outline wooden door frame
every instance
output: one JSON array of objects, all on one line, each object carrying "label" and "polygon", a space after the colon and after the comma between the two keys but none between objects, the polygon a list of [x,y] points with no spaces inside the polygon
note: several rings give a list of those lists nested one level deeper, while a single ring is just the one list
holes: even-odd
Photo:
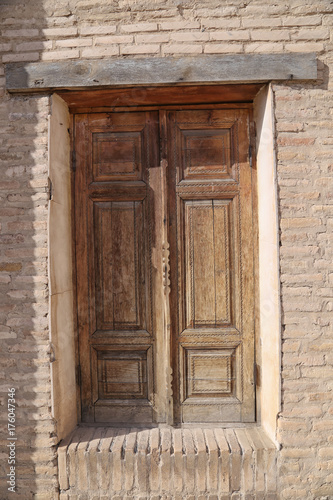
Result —
[{"label": "wooden door frame", "polygon": [[[97,108],[97,113],[120,112],[119,113],[141,111],[139,112],[152,111],[158,111],[160,116],[161,161],[166,155],[165,147],[166,137],[166,111],[171,110],[196,110],[205,109],[218,110],[247,109],[249,116],[249,135],[250,143],[249,147],[254,151],[255,145],[254,127],[252,125],[253,115],[252,111],[253,103],[231,103],[209,103],[203,104],[193,103],[180,105],[178,104],[158,105],[130,106],[126,107],[122,106],[117,106],[110,108]],[[173,344],[176,341],[170,336],[168,346],[164,346],[167,353],[171,350],[169,363],[170,367],[170,372],[174,367],[174,354],[171,353],[174,349]],[[253,178],[252,201],[252,205],[255,209],[257,205],[256,200],[256,177],[254,174]],[[212,98],[212,93],[204,93],[204,98],[203,100],[198,88],[195,88],[196,96],[196,100],[199,101]],[[73,118],[77,114],[82,114],[87,115],[91,113],[95,115],[96,108],[80,109],[80,113],[72,113]],[[174,421],[172,406],[170,402],[167,412],[167,423],[173,423]],[[254,251],[254,260],[256,259],[257,251],[257,237],[253,237]],[[256,280],[255,282],[255,303],[258,299],[258,288]],[[256,227],[257,229],[256,216],[253,221],[255,229],[255,234],[257,234]],[[254,158],[251,171],[255,171],[256,166]],[[74,179],[76,168],[74,164],[73,179],[73,190],[74,188]],[[74,262],[74,274],[77,275],[76,266],[76,262]],[[165,99],[165,88],[161,94]],[[171,393],[167,400],[172,401]],[[172,96],[179,96],[172,91]],[[167,238],[167,225],[165,225],[166,229],[165,234]],[[193,94],[190,99],[195,100]],[[78,334],[77,335],[77,344],[79,343]],[[253,366],[255,366],[255,359],[253,359]],[[74,249],[73,256],[75,252],[75,241],[74,244]],[[167,298],[170,292],[166,292]],[[74,222],[74,231],[75,233],[75,219]],[[75,329],[79,330],[77,324]],[[254,332],[254,343],[256,336]],[[255,399],[254,401],[254,407],[256,407]],[[74,152],[72,143],[72,153]],[[73,128],[72,130],[72,138],[73,136]],[[82,401],[82,393],[80,399]],[[213,99],[216,99],[215,94]],[[77,352],[79,350],[77,345]],[[254,326],[258,327],[258,324]],[[80,380],[80,375],[78,374]]]},{"label": "wooden door frame", "polygon": [[[268,196],[271,200],[276,198],[274,151],[274,128],[272,128],[273,93],[270,86],[265,86],[256,98],[253,94],[250,100],[254,102],[255,116],[258,132],[257,141],[257,150],[260,157],[260,149],[266,157],[265,161],[259,160],[258,167],[263,174],[269,174],[264,192],[262,188],[259,189],[259,201],[262,206],[259,213],[259,224],[263,239],[272,241],[269,251],[260,243],[260,261],[270,262],[272,258],[272,249],[277,248],[273,254],[273,277],[275,282],[279,284],[278,271],[278,248],[275,243],[276,238],[273,233],[277,232],[276,221],[276,208],[265,202]],[[259,360],[260,367],[259,374],[271,373],[272,369],[277,373],[277,378],[268,378],[266,383],[259,388],[259,399],[265,401],[270,398],[272,402],[270,412],[259,412],[258,420],[268,430],[271,437],[275,439],[276,415],[279,410],[280,392],[280,363],[279,359],[280,347],[280,313],[279,292],[275,285],[267,284],[264,297],[260,292],[260,300],[259,307],[265,310],[269,309],[269,313],[270,329],[265,333],[261,327],[261,333],[264,337],[260,343],[258,335],[257,352],[259,356],[262,344],[264,354]],[[53,363],[51,367],[53,382],[53,415],[62,422],[62,430],[59,434],[60,438],[70,431],[73,427],[72,419],[67,420],[66,415],[71,414],[75,421],[75,400],[65,390],[65,397],[60,395],[64,393],[60,386],[66,385],[70,368],[67,360],[66,369],[66,375],[63,376],[59,363]],[[59,140],[64,142],[68,140],[67,128],[62,125],[70,120],[70,112],[72,107],[70,97],[72,92],[66,92],[66,102],[55,94],[52,99],[52,119],[50,123],[50,138],[56,137],[59,145]],[[57,242],[64,235],[56,221],[52,226],[49,239],[51,278],[50,276],[51,287],[65,276],[71,276],[70,263],[64,268],[56,265],[56,260],[52,248],[58,248]],[[63,180],[56,175],[58,163],[55,146],[49,160],[49,169],[54,195],[63,191]],[[58,309],[57,303],[51,301],[51,340],[56,344],[58,336],[56,324],[52,318],[62,314]],[[274,235],[266,237],[266,228],[264,223],[264,217],[269,211],[273,231],[268,232]],[[69,154],[62,161],[70,176],[71,170],[71,158]],[[65,359],[62,348],[59,344],[56,350],[58,353],[57,360]],[[93,91],[86,91],[81,93],[92,97]],[[266,354],[272,354],[272,347],[274,352],[268,363]],[[67,216],[66,228],[72,227]],[[70,365],[74,368],[74,357]],[[267,327],[263,321],[258,319],[260,323]],[[50,207],[55,206],[51,200]],[[71,309],[71,298],[68,304]],[[260,278],[260,286],[263,284]],[[272,329],[272,317],[274,318]],[[64,404],[64,410],[60,410]],[[140,92],[141,87],[136,90]]]}]

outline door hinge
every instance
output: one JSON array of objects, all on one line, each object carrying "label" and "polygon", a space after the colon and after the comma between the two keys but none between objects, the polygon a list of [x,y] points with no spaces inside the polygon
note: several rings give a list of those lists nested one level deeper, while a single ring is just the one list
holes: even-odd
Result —
[{"label": "door hinge", "polygon": [[80,365],[77,365],[76,370],[76,378],[77,384],[80,388],[81,386],[81,369]]},{"label": "door hinge", "polygon": [[256,386],[259,387],[260,385],[260,368],[254,361],[253,370],[253,381],[255,388]]},{"label": "door hinge", "polygon": [[49,197],[49,201],[51,201],[53,196],[53,185],[52,181],[48,176],[48,189]]},{"label": "door hinge", "polygon": [[250,121],[249,128],[249,147],[248,152],[250,169],[254,166],[253,157],[256,153],[256,138],[257,134],[256,125],[255,121]]},{"label": "door hinge", "polygon": [[73,149],[72,154],[72,171],[75,172],[76,170],[76,153],[75,149]]}]

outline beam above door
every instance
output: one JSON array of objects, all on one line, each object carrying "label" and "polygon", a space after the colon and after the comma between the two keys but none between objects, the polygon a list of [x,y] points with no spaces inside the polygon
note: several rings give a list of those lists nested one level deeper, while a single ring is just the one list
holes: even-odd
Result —
[{"label": "beam above door", "polygon": [[112,59],[24,63],[11,63],[6,65],[6,89],[10,92],[29,92],[66,89],[71,90],[101,88],[113,86],[154,85],[177,84],[246,83],[288,80],[312,80],[317,78],[317,62],[315,53],[294,53],[292,54],[263,54],[203,56],[171,58],[172,57],[158,58]]}]

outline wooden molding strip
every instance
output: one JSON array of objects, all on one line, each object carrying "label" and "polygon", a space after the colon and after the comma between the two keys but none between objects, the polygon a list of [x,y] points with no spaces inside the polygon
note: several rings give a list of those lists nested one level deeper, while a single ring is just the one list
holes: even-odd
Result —
[{"label": "wooden molding strip", "polygon": [[103,88],[114,86],[181,84],[199,83],[203,84],[216,83],[240,83],[263,82],[274,80],[312,80],[317,78],[317,62],[315,53],[297,53],[293,54],[261,54],[212,56],[207,55],[188,57],[170,58],[109,59],[26,63],[11,63],[6,65],[6,89],[10,92],[24,92],[66,89],[82,89]]}]

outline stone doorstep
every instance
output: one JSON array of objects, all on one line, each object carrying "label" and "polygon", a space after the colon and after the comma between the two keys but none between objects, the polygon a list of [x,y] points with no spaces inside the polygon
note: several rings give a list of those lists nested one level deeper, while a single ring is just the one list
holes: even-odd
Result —
[{"label": "stone doorstep", "polygon": [[152,429],[93,427],[77,427],[58,447],[60,498],[78,497],[83,500],[87,498],[131,498],[135,499],[172,498],[214,498],[235,498],[230,495],[239,493],[241,499],[255,494],[254,498],[276,498],[276,467],[277,449],[260,427],[241,428],[184,428],[158,427]]}]

